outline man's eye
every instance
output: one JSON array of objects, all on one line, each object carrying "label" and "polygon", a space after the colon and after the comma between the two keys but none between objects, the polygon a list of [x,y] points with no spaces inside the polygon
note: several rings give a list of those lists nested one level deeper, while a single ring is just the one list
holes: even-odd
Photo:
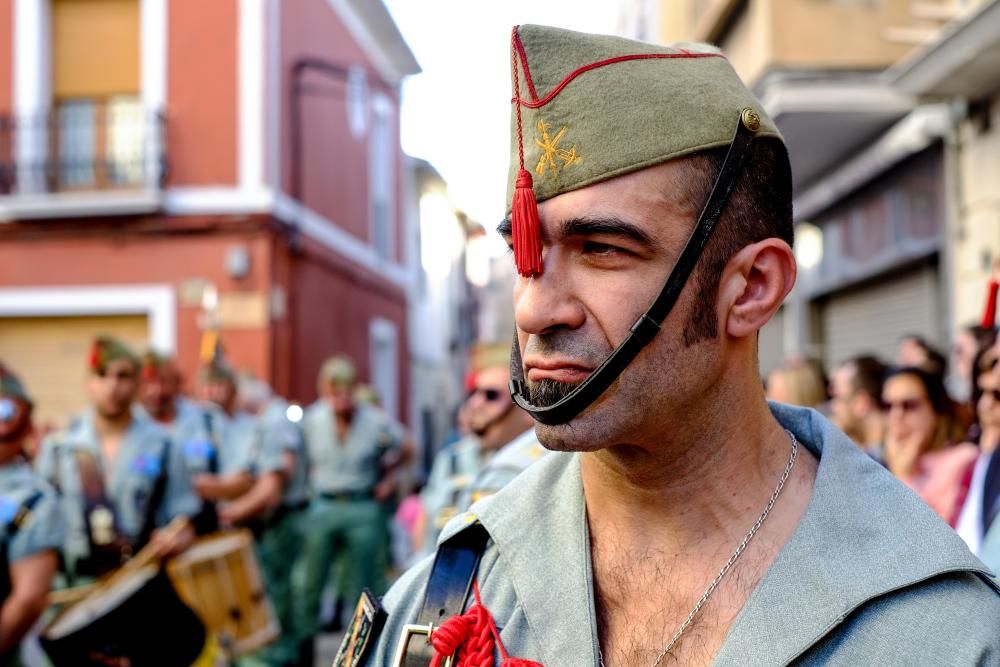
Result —
[{"label": "man's eye", "polygon": [[584,254],[602,256],[609,256],[626,252],[619,248],[602,243],[592,241],[588,241],[583,243],[583,250]]}]

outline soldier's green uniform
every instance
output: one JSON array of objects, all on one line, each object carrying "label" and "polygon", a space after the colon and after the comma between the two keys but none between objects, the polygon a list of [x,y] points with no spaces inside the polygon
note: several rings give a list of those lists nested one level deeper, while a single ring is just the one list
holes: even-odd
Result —
[{"label": "soldier's green uniform", "polygon": [[88,514],[88,501],[82,487],[80,461],[95,460],[103,479],[105,495],[114,508],[114,531],[140,548],[150,528],[161,528],[177,516],[194,517],[202,505],[193,489],[182,452],[159,427],[142,417],[135,416],[124,438],[115,462],[105,462],[95,428],[93,411],[87,410],[74,420],[68,428],[49,437],[43,442],[36,464],[39,474],[54,484],[60,493],[60,506],[67,523],[67,535],[62,549],[69,578],[90,576],[94,573],[80,568],[92,553],[91,545],[103,543],[110,525],[103,523],[111,519]]},{"label": "soldier's green uniform", "polygon": [[[16,460],[0,467],[0,570],[0,609],[8,593],[9,575],[8,567],[22,559],[49,551],[60,553],[65,537],[65,521],[59,509],[58,499],[54,489],[23,460]],[[13,667],[19,664],[16,650],[5,656],[0,654],[0,667]]]},{"label": "soldier's green uniform", "polygon": [[480,446],[479,439],[473,435],[468,435],[440,450],[435,457],[425,486],[420,495],[425,515],[425,526],[423,540],[418,557],[432,553],[436,546],[438,536],[446,523],[455,515],[467,509],[463,499],[469,496],[469,488],[483,467],[486,458]]},{"label": "soldier's green uniform", "polygon": [[284,455],[289,452],[295,457],[294,473],[285,483],[280,506],[262,521],[257,541],[257,551],[272,604],[282,629],[280,638],[258,656],[269,665],[279,667],[296,661],[298,648],[295,627],[294,599],[292,585],[292,569],[300,554],[302,543],[302,517],[308,505],[308,460],[301,431],[285,417],[286,403],[274,398],[256,419],[258,445],[257,472],[261,475],[284,468]]},{"label": "soldier's green uniform", "polygon": [[495,494],[506,486],[531,465],[542,458],[548,451],[538,441],[533,428],[532,428],[505,445],[491,457],[459,496],[457,503],[459,512],[465,511],[474,503],[481,499]]},{"label": "soldier's green uniform", "polygon": [[345,440],[341,442],[336,433],[336,420],[331,407],[324,401],[319,401],[308,408],[303,421],[303,429],[309,454],[312,500],[305,519],[309,528],[306,532],[303,552],[304,572],[297,629],[300,637],[309,638],[316,634],[321,597],[330,564],[339,549],[346,558],[348,590],[338,591],[347,600],[356,600],[365,586],[377,593],[384,591],[384,574],[377,565],[383,529],[379,524],[383,515],[372,492],[380,477],[380,460],[389,451],[401,445],[390,424],[381,416],[381,412],[365,405],[357,405]]}]

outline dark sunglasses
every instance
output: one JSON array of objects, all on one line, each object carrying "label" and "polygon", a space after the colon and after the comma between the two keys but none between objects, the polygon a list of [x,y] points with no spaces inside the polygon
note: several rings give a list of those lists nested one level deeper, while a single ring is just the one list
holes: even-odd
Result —
[{"label": "dark sunglasses", "polygon": [[481,394],[486,401],[491,402],[498,400],[503,394],[501,391],[493,388],[476,388],[469,392],[467,399],[477,394]]},{"label": "dark sunglasses", "polygon": [[905,399],[901,401],[891,402],[882,402],[883,409],[888,412],[889,411],[896,407],[900,408],[905,413],[912,412],[920,408],[923,402],[919,399]]}]

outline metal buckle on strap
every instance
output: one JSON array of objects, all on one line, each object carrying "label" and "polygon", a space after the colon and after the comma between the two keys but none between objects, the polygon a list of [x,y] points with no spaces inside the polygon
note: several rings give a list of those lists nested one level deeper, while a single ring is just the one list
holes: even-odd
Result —
[{"label": "metal buckle on strap", "polygon": [[[410,641],[416,635],[422,635],[426,637],[425,642],[430,646],[432,634],[437,628],[432,624],[420,625],[422,624],[408,624],[403,627],[391,665],[391,667],[403,667]],[[441,667],[453,667],[454,661],[454,655],[445,658],[441,663]]]}]

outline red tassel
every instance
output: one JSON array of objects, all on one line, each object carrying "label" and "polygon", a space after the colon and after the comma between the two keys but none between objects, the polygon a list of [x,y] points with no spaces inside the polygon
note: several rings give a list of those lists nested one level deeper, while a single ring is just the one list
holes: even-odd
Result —
[{"label": "red tassel", "polygon": [[511,217],[515,265],[520,276],[531,277],[540,274],[542,270],[542,256],[540,223],[531,174],[523,168],[519,170],[516,180],[511,211]]}]

